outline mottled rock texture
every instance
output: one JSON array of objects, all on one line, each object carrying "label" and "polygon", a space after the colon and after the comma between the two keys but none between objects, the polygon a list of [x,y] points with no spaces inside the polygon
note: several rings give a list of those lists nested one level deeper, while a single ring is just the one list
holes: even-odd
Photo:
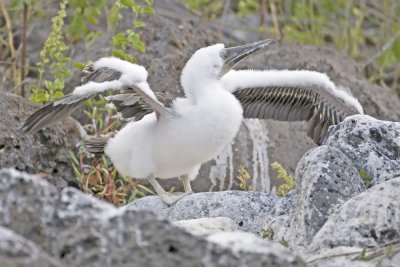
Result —
[{"label": "mottled rock texture", "polygon": [[32,176],[9,169],[3,169],[0,173],[0,226],[8,228],[20,235],[40,245],[46,252],[67,266],[227,266],[306,266],[301,260],[281,245],[266,241],[247,234],[243,235],[237,232],[225,233],[224,240],[236,240],[235,245],[231,247],[226,245],[218,236],[209,235],[210,241],[204,238],[190,234],[150,211],[136,209],[128,206],[120,209],[83,193],[73,188],[66,188],[59,193],[56,188],[37,176]]},{"label": "mottled rock texture", "polygon": [[236,224],[239,230],[253,233],[260,234],[264,226],[265,218],[268,217],[278,198],[272,194],[257,192],[233,191],[224,191],[222,192],[208,192],[191,194],[181,199],[173,205],[169,206],[162,202],[158,196],[150,196],[138,199],[128,205],[134,207],[151,210],[171,220],[183,220],[207,217],[218,217],[223,216],[232,219]]},{"label": "mottled rock texture", "polygon": [[313,239],[309,247],[309,251],[310,255],[307,260],[310,266],[359,266],[363,267],[376,266],[380,266],[395,267],[400,266],[400,177],[387,181],[383,182],[352,198],[344,204],[335,212],[330,217]]},{"label": "mottled rock texture", "polygon": [[341,151],[336,148],[327,146],[321,146],[308,151],[299,162],[296,171],[296,182],[299,188],[299,193],[294,214],[292,219],[290,231],[293,234],[290,241],[299,244],[308,245],[314,236],[333,212],[338,207],[352,197],[357,195],[365,190],[364,184],[357,170],[352,163]]},{"label": "mottled rock texture", "polygon": [[346,118],[344,122],[332,128],[331,132],[324,144],[334,146],[341,150],[353,163],[359,171],[363,170],[365,176],[370,177],[369,186],[371,186],[400,175],[400,122],[383,121],[375,119],[369,116],[357,115]]},{"label": "mottled rock texture", "polygon": [[226,217],[206,217],[202,218],[194,219],[173,221],[173,224],[195,235],[206,236],[214,233],[223,232],[231,232],[236,231],[238,227],[235,222],[231,219]]},{"label": "mottled rock texture", "polygon": [[352,198],[344,204],[333,214],[330,217],[314,238],[310,246],[311,251],[321,250],[325,248],[329,248],[345,246],[364,248],[379,246],[391,241],[400,239],[400,177],[398,177],[375,186],[360,194]]},{"label": "mottled rock texture", "polygon": [[8,229],[4,228],[0,226],[0,265],[6,267],[61,267],[65,266],[61,262],[50,256],[41,249],[40,246]]},{"label": "mottled rock texture", "polygon": [[22,98],[11,94],[0,92],[0,168],[11,167],[19,170],[41,175],[60,188],[65,187],[68,181],[76,182],[72,170],[68,152],[76,147],[79,140],[79,133],[74,127],[74,123],[70,120],[61,124],[54,125],[34,135],[27,135],[22,133],[21,128],[24,119],[35,110],[39,106],[33,104]]}]

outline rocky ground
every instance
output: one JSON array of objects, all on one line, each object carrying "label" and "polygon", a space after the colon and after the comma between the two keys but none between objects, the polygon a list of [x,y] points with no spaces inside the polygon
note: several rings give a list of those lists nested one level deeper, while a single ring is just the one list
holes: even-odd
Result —
[{"label": "rocky ground", "polygon": [[[37,107],[14,95],[2,93],[0,99],[0,166],[5,169],[0,171],[0,262],[6,266],[161,266],[232,266],[400,266],[400,123],[390,121],[400,121],[400,101],[390,90],[371,84],[365,79],[355,63],[330,49],[282,43],[242,63],[239,68],[311,69],[327,73],[336,84],[349,88],[362,104],[367,115],[352,116],[330,130],[330,134],[322,146],[317,147],[305,136],[305,123],[296,123],[245,121],[232,146],[227,147],[219,157],[203,166],[192,188],[198,193],[187,196],[172,206],[166,206],[156,197],[143,198],[119,209],[66,185],[74,185],[75,180],[68,157],[68,151],[79,145],[79,133],[73,120],[50,127],[33,135],[23,135],[20,130],[21,121]],[[206,24],[170,0],[156,4],[157,15],[144,19],[147,25],[141,33],[148,51],[143,56],[131,51],[150,72],[149,81],[153,89],[181,94],[178,77],[185,61],[198,48],[218,41],[228,34],[216,35],[212,25]],[[279,183],[269,165],[276,160],[295,175],[297,187],[284,198],[268,193]],[[74,60],[83,62],[107,55],[111,36],[104,35],[86,52],[75,47]],[[257,192],[238,191],[237,170],[241,164],[251,173],[253,187]],[[67,92],[79,83],[76,75],[68,83]],[[226,39],[227,44],[236,44],[245,40]]]}]

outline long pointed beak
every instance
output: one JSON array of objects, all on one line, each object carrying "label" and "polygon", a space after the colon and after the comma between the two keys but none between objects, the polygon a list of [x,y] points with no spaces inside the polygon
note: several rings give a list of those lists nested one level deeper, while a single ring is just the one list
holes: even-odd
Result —
[{"label": "long pointed beak", "polygon": [[220,73],[220,77],[221,77],[234,67],[239,62],[255,52],[265,47],[266,47],[275,41],[276,40],[269,39],[268,39],[260,41],[249,44],[247,44],[240,46],[225,48],[222,53],[223,53],[224,64],[222,68]]}]

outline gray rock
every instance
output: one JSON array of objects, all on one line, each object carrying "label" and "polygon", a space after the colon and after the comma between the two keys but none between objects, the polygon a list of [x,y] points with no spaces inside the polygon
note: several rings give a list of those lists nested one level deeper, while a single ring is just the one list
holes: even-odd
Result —
[{"label": "gray rock", "polygon": [[[326,250],[316,255],[312,255],[306,259],[307,266],[312,267],[374,267],[378,266],[387,267],[400,267],[400,253],[395,254],[395,251],[390,255],[388,247],[379,249],[378,250],[371,248],[368,253],[362,249],[353,247],[337,247],[332,249]],[[378,257],[374,257],[368,258],[372,253],[378,253]],[[364,258],[362,258],[363,253],[366,253]]]},{"label": "gray rock", "polygon": [[276,196],[271,194],[258,192],[234,191],[224,191],[220,192],[208,192],[191,194],[181,199],[170,207],[161,201],[160,197],[156,196],[150,196],[138,199],[127,205],[129,206],[151,210],[173,221],[178,220],[183,220],[200,218],[205,217],[227,217],[233,220],[237,225],[239,230],[247,232],[251,232],[259,235],[263,229],[266,217],[269,215],[277,200]]},{"label": "gray rock", "polygon": [[10,230],[0,226],[0,262],[1,266],[8,267],[60,267],[65,266],[64,264],[48,255],[48,254],[42,251],[40,247],[33,242],[21,236]]},{"label": "gray rock", "polygon": [[357,196],[353,197],[341,206],[339,210],[332,214],[325,224],[315,236],[309,247],[310,252],[315,252],[342,246],[365,248],[377,247],[400,238],[400,177],[398,177],[375,186]]},{"label": "gray rock", "polygon": [[298,165],[296,171],[296,182],[299,189],[299,195],[294,214],[291,223],[290,233],[292,234],[289,241],[299,245],[308,245],[314,236],[333,212],[336,208],[352,197],[359,194],[365,190],[363,182],[353,164],[341,151],[336,148],[327,146],[321,146],[310,150],[303,156]]},{"label": "gray rock", "polygon": [[[219,245],[224,248],[232,250],[237,254],[241,254],[244,256],[249,252],[256,252],[262,255],[269,255],[273,258],[274,256],[270,254],[271,248],[275,248],[272,250],[280,250],[285,248],[278,243],[267,243],[270,245],[266,246],[267,242],[261,239],[253,234],[242,232],[233,232],[231,233],[221,232],[208,236],[207,240]],[[256,266],[257,262],[249,259],[250,260],[246,260],[247,264],[246,266]],[[273,260],[268,264],[264,266],[274,265],[277,263]]]},{"label": "gray rock", "polygon": [[336,147],[342,151],[353,163],[356,167],[358,171],[363,170],[367,172],[363,175],[371,176],[372,180],[369,184],[371,186],[398,176],[400,176],[400,123],[396,122],[382,121],[363,115],[357,115],[346,118],[342,123],[332,128],[330,135],[325,142],[325,144]]},{"label": "gray rock", "polygon": [[213,217],[211,218],[202,218],[186,220],[182,220],[171,222],[175,225],[186,230],[187,231],[195,235],[204,236],[220,232],[232,232],[236,230],[237,226],[235,222],[229,218],[225,217]]},{"label": "gray rock", "polygon": [[0,92],[0,168],[10,167],[33,174],[39,174],[60,188],[66,187],[67,182],[65,179],[70,178],[72,182],[76,182],[72,170],[70,161],[68,151],[75,149],[79,139],[79,133],[74,129],[73,124],[66,122],[52,126],[33,135],[24,135],[20,128],[25,118],[35,110],[38,106],[33,104],[22,98],[14,95]]},{"label": "gray rock", "polygon": [[266,217],[264,226],[262,234],[263,238],[276,241],[281,242],[287,241],[290,228],[290,222],[298,203],[298,188],[293,190],[289,191],[287,195],[282,197],[278,198],[273,208],[272,208],[270,216]]},{"label": "gray rock", "polygon": [[233,266],[305,266],[303,262],[288,250],[275,244],[262,240],[258,242],[254,251],[243,248],[233,249],[191,234],[183,230],[161,217],[149,211],[136,209],[128,206],[118,209],[107,203],[101,201],[72,188],[66,188],[60,193],[51,185],[37,177],[18,172],[14,170],[5,169],[0,172],[0,203],[2,203],[0,211],[0,225],[4,226],[27,238],[32,239],[51,255],[68,266],[161,266]]}]

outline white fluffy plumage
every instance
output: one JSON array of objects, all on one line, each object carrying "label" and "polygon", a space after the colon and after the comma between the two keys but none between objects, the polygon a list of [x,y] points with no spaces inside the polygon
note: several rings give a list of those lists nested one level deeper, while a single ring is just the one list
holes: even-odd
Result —
[{"label": "white fluffy plumage", "polygon": [[[119,171],[125,175],[138,178],[144,178],[152,176],[159,178],[171,178],[183,175],[189,175],[191,179],[194,179],[201,164],[217,156],[224,146],[232,140],[236,134],[242,121],[242,107],[236,98],[222,87],[221,82],[216,78],[223,63],[219,53],[223,46],[217,45],[206,49],[198,50],[187,63],[181,77],[187,98],[179,98],[175,100],[172,107],[176,116],[156,118],[154,113],[148,115],[138,122],[132,122],[127,125],[112,139],[108,143],[105,150]],[[191,75],[197,73],[201,75]]]}]

